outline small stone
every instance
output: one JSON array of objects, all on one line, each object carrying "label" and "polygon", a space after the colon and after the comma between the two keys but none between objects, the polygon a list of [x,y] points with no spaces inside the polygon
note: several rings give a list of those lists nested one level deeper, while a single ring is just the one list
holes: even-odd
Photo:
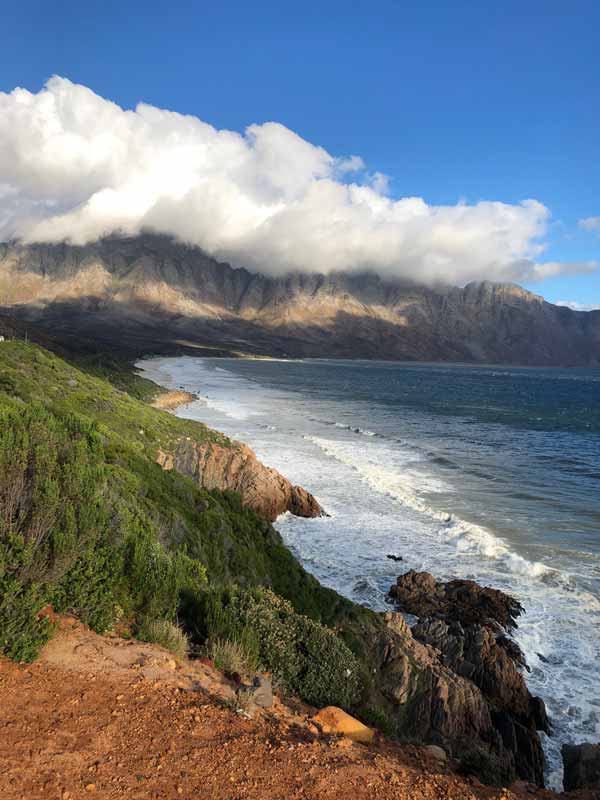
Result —
[{"label": "small stone", "polygon": [[256,675],[253,681],[251,691],[251,700],[256,706],[264,708],[270,708],[273,704],[272,681],[270,676],[266,675]]},{"label": "small stone", "polygon": [[90,793],[92,793],[96,791],[96,784],[92,783],[90,783],[85,786],[85,790]]},{"label": "small stone", "polygon": [[429,745],[422,749],[425,755],[442,763],[445,763],[447,760],[447,755],[446,751],[442,748],[436,745]]}]

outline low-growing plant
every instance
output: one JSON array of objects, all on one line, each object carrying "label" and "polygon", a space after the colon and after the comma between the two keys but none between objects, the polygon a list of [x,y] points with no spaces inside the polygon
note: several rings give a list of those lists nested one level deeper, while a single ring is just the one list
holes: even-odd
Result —
[{"label": "low-growing plant", "polygon": [[140,621],[136,631],[137,638],[145,642],[158,644],[171,652],[181,658],[187,656],[189,649],[189,641],[187,636],[183,630],[176,624],[166,619],[151,619],[143,617]]},{"label": "low-growing plant", "polygon": [[207,655],[214,663],[218,669],[227,674],[249,675],[255,673],[259,665],[256,654],[253,650],[239,641],[218,638],[210,641],[207,648]]}]

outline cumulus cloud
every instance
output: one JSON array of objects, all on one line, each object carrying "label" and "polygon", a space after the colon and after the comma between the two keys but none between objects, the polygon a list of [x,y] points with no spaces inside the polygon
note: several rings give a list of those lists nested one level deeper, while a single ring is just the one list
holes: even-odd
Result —
[{"label": "cumulus cloud", "polygon": [[536,280],[567,270],[590,270],[599,264],[567,265],[541,260],[550,211],[537,200],[527,199],[519,204],[485,201],[470,205],[432,206],[419,197],[390,198],[386,176],[368,172],[359,156],[335,157],[277,122],[249,126],[243,134],[214,128],[199,119],[140,104],[133,110],[124,110],[85,87],[54,76],[38,94],[18,88],[10,93],[0,93],[0,239],[20,238],[26,241],[69,241],[80,245],[117,230],[131,235],[146,229],[171,234],[235,265],[275,274],[296,270],[328,271],[373,269],[386,276],[463,284],[471,279]]},{"label": "cumulus cloud", "polygon": [[600,216],[595,217],[590,217],[579,220],[579,227],[586,231],[596,233],[600,236]]}]

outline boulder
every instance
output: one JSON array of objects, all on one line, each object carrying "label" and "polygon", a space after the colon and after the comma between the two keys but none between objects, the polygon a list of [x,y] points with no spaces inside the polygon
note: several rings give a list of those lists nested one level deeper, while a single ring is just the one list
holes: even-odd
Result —
[{"label": "boulder", "polygon": [[562,756],[564,768],[564,791],[571,791],[582,789],[594,789],[600,793],[600,744],[585,743],[577,745],[562,745]]},{"label": "boulder", "polygon": [[324,733],[331,733],[340,734],[356,742],[368,744],[373,742],[375,734],[374,730],[368,727],[341,709],[334,706],[330,706],[321,710],[312,718],[314,722],[318,724]]},{"label": "boulder", "polygon": [[270,675],[264,674],[254,676],[252,685],[250,689],[250,696],[251,700],[256,706],[264,708],[270,708],[273,704],[272,680]]},{"label": "boulder", "polygon": [[[529,693],[522,671],[526,665],[522,651],[506,633],[517,627],[516,619],[524,610],[517,600],[497,590],[480,586],[471,580],[456,580],[446,583],[438,582],[431,574],[412,570],[398,578],[389,593],[401,611],[418,617],[418,621],[411,629],[414,638],[431,648],[438,662],[455,675],[475,685],[481,691],[494,735],[485,732],[485,715],[479,713],[477,757],[468,756],[469,763],[479,763],[483,752],[499,755],[503,771],[507,755],[512,769],[518,777],[543,787],[544,755],[538,731],[550,732],[550,726],[543,701]],[[467,703],[467,694],[462,686],[459,693]],[[444,683],[451,687],[452,683],[445,675]],[[456,709],[454,713],[460,717],[460,710]]]},{"label": "boulder", "polygon": [[447,763],[447,755],[446,751],[442,748],[436,745],[427,745],[423,750],[424,755],[440,763]]},{"label": "boulder", "polygon": [[480,624],[500,630],[510,631],[517,627],[517,618],[525,611],[520,603],[514,598],[498,590],[482,586],[471,580],[455,580],[445,583],[439,582],[429,573],[411,570],[397,578],[396,584],[389,591],[390,597],[396,601],[403,611],[418,617],[431,617],[458,622],[464,625]]}]

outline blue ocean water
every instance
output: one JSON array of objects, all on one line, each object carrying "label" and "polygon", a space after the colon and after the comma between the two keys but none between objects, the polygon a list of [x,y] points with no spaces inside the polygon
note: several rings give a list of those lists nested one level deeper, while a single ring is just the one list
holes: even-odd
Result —
[{"label": "blue ocean water", "polygon": [[[556,733],[546,741],[549,783],[560,785],[560,744],[565,741],[598,741],[600,732],[600,370],[568,370],[349,361],[277,361],[186,358],[145,360],[143,369],[158,382],[198,393],[203,398],[177,413],[196,418],[250,444],[264,461],[313,492],[331,516],[317,520],[301,520],[285,514],[277,523],[289,546],[322,582],[373,608],[385,608],[385,594],[399,571],[424,568],[440,578],[467,577],[514,594],[527,609],[516,635],[528,658],[530,688],[545,699]],[[402,565],[385,558],[388,552],[403,556]]]}]

